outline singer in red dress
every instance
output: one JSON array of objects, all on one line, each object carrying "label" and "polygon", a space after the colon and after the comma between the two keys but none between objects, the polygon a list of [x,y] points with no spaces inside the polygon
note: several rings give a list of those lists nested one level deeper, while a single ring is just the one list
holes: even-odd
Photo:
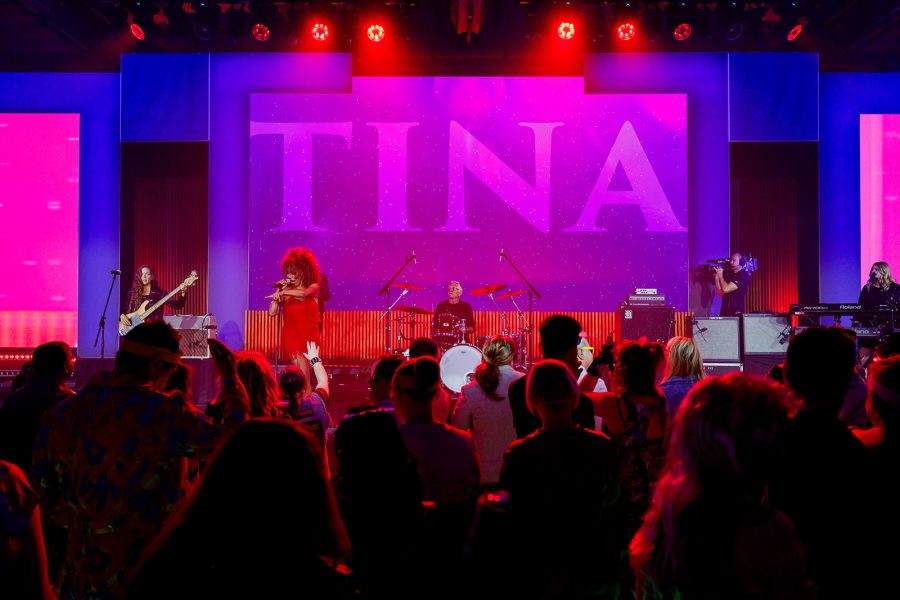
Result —
[{"label": "singer in red dress", "polygon": [[296,247],[288,250],[281,262],[282,271],[285,277],[276,284],[276,289],[269,307],[269,316],[276,316],[283,306],[283,317],[280,347],[281,357],[300,367],[309,383],[309,365],[303,354],[307,349],[307,342],[313,342],[320,346],[319,322],[320,316],[317,299],[321,283],[321,275],[317,260],[311,250]]}]

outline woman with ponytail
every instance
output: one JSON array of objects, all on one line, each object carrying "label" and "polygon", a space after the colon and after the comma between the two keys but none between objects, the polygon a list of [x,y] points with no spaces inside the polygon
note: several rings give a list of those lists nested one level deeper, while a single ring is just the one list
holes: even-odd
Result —
[{"label": "woman with ponytail", "polygon": [[510,384],[524,375],[510,365],[517,352],[515,341],[506,336],[494,336],[484,345],[482,362],[476,368],[474,381],[464,386],[451,418],[451,425],[471,432],[478,450],[483,484],[492,484],[498,482],[505,449],[517,438],[513,422],[512,411],[506,396]]}]

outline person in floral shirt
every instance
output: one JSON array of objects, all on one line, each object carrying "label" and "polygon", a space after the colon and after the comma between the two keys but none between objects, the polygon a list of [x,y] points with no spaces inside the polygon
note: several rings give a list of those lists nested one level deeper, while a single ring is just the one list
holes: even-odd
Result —
[{"label": "person in floral shirt", "polygon": [[164,521],[187,489],[186,465],[189,459],[210,457],[226,435],[249,415],[249,399],[236,374],[234,354],[217,340],[209,340],[211,352],[223,384],[218,401],[224,403],[225,426],[216,425],[177,392],[166,395],[161,391],[180,360],[178,334],[164,322],[141,324],[122,339],[113,372],[98,374],[77,396],[58,405],[43,417],[34,451],[34,479],[46,517],[70,530],[60,589],[60,598],[114,599],[122,597],[125,579],[137,564],[144,546],[160,531]]}]

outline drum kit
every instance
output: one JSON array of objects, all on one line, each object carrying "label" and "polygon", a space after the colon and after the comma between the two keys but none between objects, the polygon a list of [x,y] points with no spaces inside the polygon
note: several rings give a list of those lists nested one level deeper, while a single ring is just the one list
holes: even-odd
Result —
[{"label": "drum kit", "polygon": [[[466,334],[472,332],[472,324],[467,324],[465,319],[448,312],[442,312],[433,317],[430,336],[442,350],[440,364],[442,381],[447,388],[458,394],[465,384],[473,380],[475,369],[482,359],[482,348],[492,336],[480,336],[475,339],[475,345],[468,342]],[[491,284],[472,290],[469,295],[476,296],[487,295],[500,312],[501,322],[501,334],[516,341],[517,353],[513,363],[514,368],[523,370],[528,367],[528,339],[532,329],[525,314],[514,299],[527,291],[523,290],[511,291],[495,297],[494,294],[507,288],[507,284]],[[385,315],[389,320],[391,311],[396,311],[396,342],[398,347],[416,338],[418,325],[425,322],[424,315],[433,315],[433,311],[411,306],[397,305],[397,301],[410,292],[425,291],[423,287],[405,283],[391,283],[390,286],[403,290],[394,304],[389,307]],[[510,332],[507,322],[507,316],[496,301],[509,299],[517,313],[517,333]]]}]

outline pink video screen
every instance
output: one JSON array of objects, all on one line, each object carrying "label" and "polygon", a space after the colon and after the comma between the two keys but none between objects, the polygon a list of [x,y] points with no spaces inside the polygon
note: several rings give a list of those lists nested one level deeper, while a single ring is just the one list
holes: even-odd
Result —
[{"label": "pink video screen", "polygon": [[862,114],[860,118],[860,160],[861,282],[867,281],[872,263],[883,261],[897,268],[900,263],[900,245],[896,236],[900,229],[900,114]]},{"label": "pink video screen", "polygon": [[79,181],[79,114],[6,114],[0,113],[0,254],[0,348],[32,348],[47,341],[60,340],[74,346],[77,341]]}]

